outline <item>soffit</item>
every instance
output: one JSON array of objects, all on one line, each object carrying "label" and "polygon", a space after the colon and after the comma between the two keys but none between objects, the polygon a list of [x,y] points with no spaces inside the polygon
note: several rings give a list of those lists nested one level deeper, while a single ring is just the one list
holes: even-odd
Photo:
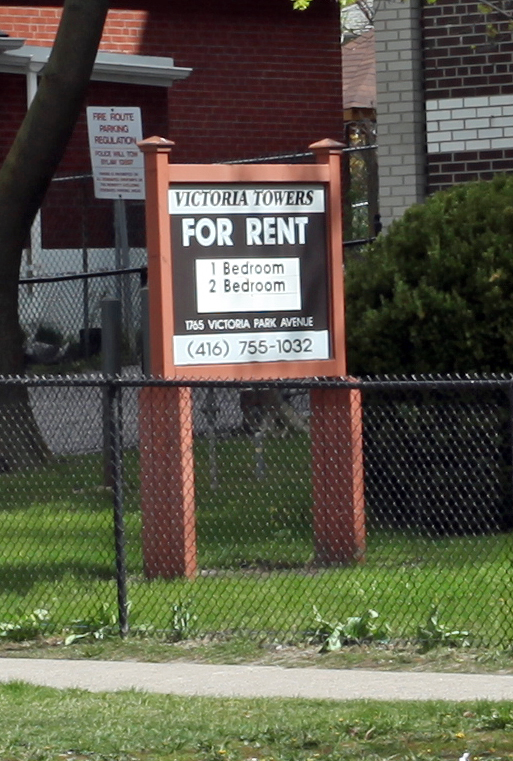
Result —
[{"label": "soffit", "polygon": [[[119,83],[169,87],[176,81],[187,78],[193,69],[182,67],[176,67],[172,58],[164,57],[144,56],[100,51],[97,55],[91,79],[97,81],[117,82]],[[50,47],[25,45],[13,50],[9,50],[0,53],[0,73],[26,73],[31,72],[39,74],[47,62],[51,51]]]}]

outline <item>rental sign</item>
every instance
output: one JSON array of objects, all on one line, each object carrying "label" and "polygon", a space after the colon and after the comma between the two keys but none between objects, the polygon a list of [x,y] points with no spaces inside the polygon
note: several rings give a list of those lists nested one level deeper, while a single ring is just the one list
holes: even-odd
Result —
[{"label": "rental sign", "polygon": [[232,364],[297,360],[324,360],[330,357],[328,269],[326,242],[325,192],[323,185],[257,185],[231,186],[171,187],[169,191],[169,210],[171,218],[174,294],[174,330],[173,344],[175,365]]},{"label": "rental sign", "polygon": [[163,377],[247,379],[345,375],[345,353],[340,164],[341,144],[328,140],[311,146],[317,163],[299,164],[180,165],[168,162],[172,144],[160,138],[151,138],[139,144],[146,160],[148,267],[151,373]]},{"label": "rental sign", "polygon": [[[148,384],[139,394],[142,535],[144,571],[148,578],[196,577],[197,571],[193,407],[192,380],[243,381],[244,387],[260,380],[346,375],[345,351],[340,159],[342,145],[327,139],[310,146],[316,161],[308,164],[179,165],[168,162],[173,143],[155,136],[139,144],[145,158],[150,354],[150,375],[179,381],[171,384]],[[345,564],[363,559],[365,548],[361,397],[358,389],[320,385],[310,391],[309,429],[312,455],[312,548],[319,565]]]}]

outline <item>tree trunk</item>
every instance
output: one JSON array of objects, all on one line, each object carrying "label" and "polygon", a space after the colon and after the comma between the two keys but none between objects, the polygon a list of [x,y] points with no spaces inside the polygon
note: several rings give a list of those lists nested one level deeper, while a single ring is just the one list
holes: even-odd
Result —
[{"label": "tree trunk", "polygon": [[[42,75],[39,88],[0,171],[0,375],[21,375],[23,371],[23,336],[18,317],[18,282],[22,251],[30,233],[30,228],[71,136],[84,99],[102,32],[110,0],[65,0],[61,20],[51,55]],[[26,389],[2,386],[0,390],[0,470],[24,467],[44,461],[48,453],[33,418]],[[9,443],[11,436],[16,436],[16,457],[12,456]]]}]

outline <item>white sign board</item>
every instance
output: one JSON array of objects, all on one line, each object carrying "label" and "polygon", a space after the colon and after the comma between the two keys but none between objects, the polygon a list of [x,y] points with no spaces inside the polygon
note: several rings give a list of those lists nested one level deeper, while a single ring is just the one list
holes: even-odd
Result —
[{"label": "white sign board", "polygon": [[87,107],[87,120],[90,151],[94,182],[95,197],[103,199],[145,199],[144,176],[144,156],[136,144],[142,140],[141,108],[133,107],[93,107]]},{"label": "white sign board", "polygon": [[293,311],[301,309],[300,264],[299,258],[272,257],[268,258],[196,259],[196,300],[198,313],[225,313],[256,311]]}]

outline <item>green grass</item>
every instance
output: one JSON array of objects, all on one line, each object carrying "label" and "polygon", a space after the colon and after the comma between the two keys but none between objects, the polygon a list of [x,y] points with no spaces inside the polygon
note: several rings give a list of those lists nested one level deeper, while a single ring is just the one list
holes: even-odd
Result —
[{"label": "green grass", "polygon": [[[509,646],[513,640],[513,595],[511,582],[512,534],[476,537],[429,538],[421,535],[385,531],[369,525],[367,561],[356,566],[321,569],[314,567],[311,528],[310,472],[308,448],[305,437],[270,438],[266,447],[266,478],[256,479],[254,446],[243,436],[224,440],[217,445],[218,487],[211,486],[207,444],[200,440],[196,447],[197,524],[200,574],[196,580],[146,581],[142,571],[137,454],[129,451],[125,459],[125,493],[128,579],[131,625],[175,630],[177,636],[213,632],[267,633],[283,641],[304,639],[315,628],[314,605],[327,620],[338,621],[375,609],[390,628],[392,637],[414,637],[419,624],[424,624],[435,605],[444,627],[469,630],[473,644]],[[40,470],[0,476],[0,621],[18,622],[37,608],[47,609],[54,626],[60,628],[77,619],[88,619],[90,628],[99,625],[105,602],[113,613],[116,609],[116,593],[111,495],[102,485],[101,456],[57,459]],[[176,631],[177,604],[189,615],[189,628]]]},{"label": "green grass", "polygon": [[102,760],[133,761],[158,759],[164,761],[300,761],[385,761],[393,758],[399,761],[438,761],[442,759],[457,759],[467,750],[474,760],[505,761],[513,758],[513,703],[478,703],[335,701],[264,699],[247,700],[173,697],[136,692],[93,694],[78,690],[59,691],[15,682],[0,686],[0,757],[12,761]]}]

